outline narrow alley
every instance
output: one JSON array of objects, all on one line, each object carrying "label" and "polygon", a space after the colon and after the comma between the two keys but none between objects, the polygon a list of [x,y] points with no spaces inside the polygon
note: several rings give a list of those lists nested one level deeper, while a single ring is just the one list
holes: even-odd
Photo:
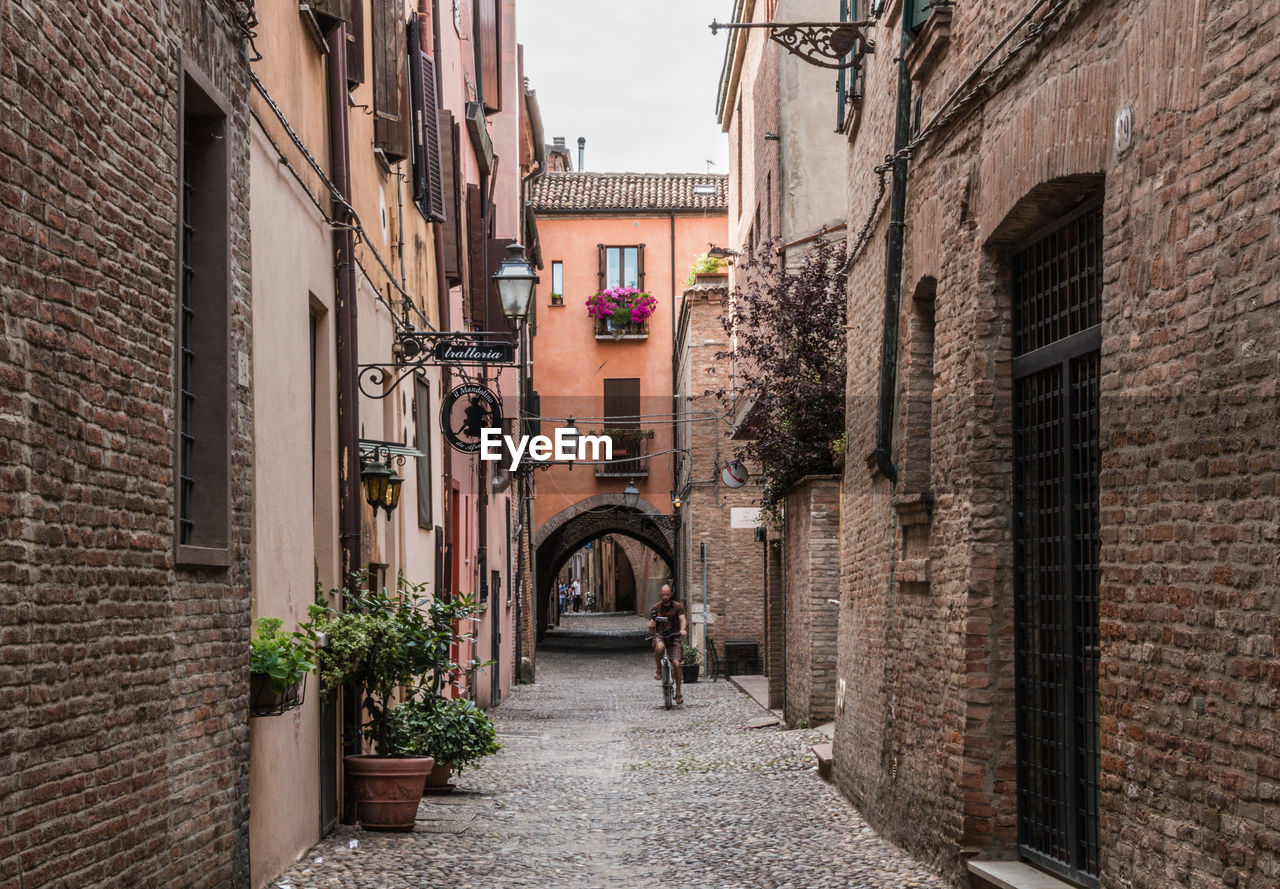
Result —
[{"label": "narrow alley", "polygon": [[818,731],[747,726],[771,714],[728,681],[701,681],[686,687],[684,707],[665,712],[642,638],[643,619],[569,615],[540,652],[537,684],[519,687],[508,702],[493,711],[504,751],[456,778],[454,795],[423,798],[412,834],[377,834],[343,826],[309,851],[275,886],[386,889],[440,885],[463,887],[713,887],[725,889],[944,887],[929,869],[875,835],[833,787],[819,778],[811,746],[825,739]]}]

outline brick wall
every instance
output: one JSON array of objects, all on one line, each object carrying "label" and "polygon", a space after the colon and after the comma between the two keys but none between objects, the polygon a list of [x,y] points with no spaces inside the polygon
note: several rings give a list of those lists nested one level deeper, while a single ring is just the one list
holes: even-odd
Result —
[{"label": "brick wall", "polygon": [[783,552],[785,635],[785,675],[784,716],[789,722],[807,718],[813,725],[831,720],[835,712],[838,609],[828,602],[839,594],[840,503],[838,479],[830,477],[808,477],[797,483],[786,496]]},{"label": "brick wall", "polygon": [[[914,154],[908,188],[894,456],[902,476],[896,489],[857,460],[874,447],[887,217],[882,204],[867,249],[851,273],[848,439],[839,670],[848,687],[835,738],[835,780],[878,829],[953,874],[967,856],[1016,857],[1016,747],[1014,736],[1012,481],[1009,256],[1013,245],[1099,189],[1104,192],[1101,431],[1101,880],[1103,887],[1265,886],[1279,881],[1274,645],[1280,560],[1276,388],[1280,334],[1274,171],[1280,161],[1277,68],[1280,2],[1194,4],[1149,0],[1135,4],[1071,3],[1049,39],[1028,47],[978,110]],[[1029,4],[1005,1],[956,7],[942,51],[913,84],[926,122]],[[856,235],[877,193],[872,167],[891,151],[895,52],[868,57],[867,88],[851,150],[849,215]],[[930,447],[922,453],[913,401],[913,295],[933,289],[936,283]],[[1122,154],[1112,147],[1115,114],[1128,103],[1135,111],[1134,145]],[[897,47],[898,4],[890,2],[877,45]]]},{"label": "brick wall", "polygon": [[677,594],[693,614],[702,612],[702,582],[701,543],[707,546],[706,582],[709,617],[708,635],[722,655],[725,640],[749,640],[764,648],[764,586],[761,544],[755,541],[754,528],[732,528],[732,509],[758,506],[758,485],[753,481],[738,489],[729,489],[719,481],[720,470],[740,446],[728,438],[721,407],[715,397],[705,394],[727,384],[728,364],[715,355],[727,347],[726,336],[720,321],[726,289],[720,284],[700,284],[685,290],[682,309],[682,329],[686,330],[687,354],[681,358],[686,373],[682,391],[690,394],[687,400],[690,419],[688,426],[692,483],[682,511],[680,570],[682,574]]},{"label": "brick wall", "polygon": [[6,8],[0,35],[0,297],[5,329],[0,341],[0,523],[0,704],[8,716],[0,730],[0,886],[238,886],[247,884],[247,683],[250,436],[247,389],[232,386],[232,568],[191,571],[174,568],[174,312],[180,58],[205,74],[227,100],[231,187],[231,355],[248,352],[247,126],[244,55],[222,6],[195,2],[131,3],[127,18],[102,6],[17,5]]}]

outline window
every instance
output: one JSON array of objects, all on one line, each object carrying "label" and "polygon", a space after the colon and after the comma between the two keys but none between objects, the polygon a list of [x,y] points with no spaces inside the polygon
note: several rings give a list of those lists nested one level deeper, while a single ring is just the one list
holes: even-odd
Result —
[{"label": "window", "polygon": [[552,261],[552,271],[551,294],[553,302],[562,302],[564,293],[563,274],[563,263],[558,261]]},{"label": "window", "polygon": [[229,357],[229,182],[225,111],[222,104],[189,73],[183,81],[178,235],[177,354],[177,423],[176,454],[177,544],[176,561],[180,564],[229,565],[229,533],[230,374]]},{"label": "window", "polygon": [[738,219],[741,219],[743,208],[743,196],[742,198],[744,173],[743,160],[743,135],[744,121],[742,111],[742,102],[740,95],[734,117],[736,132],[736,173],[735,182],[737,213]]},{"label": "window", "polygon": [[405,43],[405,26],[400,3],[395,0],[372,0],[372,17],[374,124],[374,147],[392,164],[409,156],[411,151],[409,122],[410,108],[407,79],[408,55]]},{"label": "window", "polygon": [[[859,65],[857,69],[840,69],[837,74],[837,132],[844,132],[849,121],[849,106],[861,98],[863,91],[863,66]],[[840,21],[859,21],[859,0],[840,0]],[[856,53],[860,48],[856,43],[849,53]],[[915,0],[908,0],[909,4]]]},{"label": "window", "polygon": [[424,455],[416,458],[418,522],[419,528],[430,530],[433,526],[433,474],[431,460],[431,404],[429,383],[421,379],[415,379],[414,417],[415,421],[415,447]]},{"label": "window", "polygon": [[603,380],[603,410],[605,430],[613,439],[613,458],[610,463],[597,465],[596,476],[647,476],[648,433],[640,429],[640,378],[614,378]]},{"label": "window", "polygon": [[934,7],[933,0],[905,0],[906,18],[905,25],[911,32],[918,32],[923,26],[932,13]]},{"label": "window", "polygon": [[434,62],[428,55],[420,50],[418,17],[414,16],[407,27],[407,40],[413,113],[412,119],[413,159],[413,194],[415,203],[426,218],[440,223],[447,219],[446,211]]},{"label": "window", "polygon": [[479,73],[479,97],[488,113],[493,113],[501,110],[500,19],[498,0],[474,0],[474,20],[476,55],[476,68]]},{"label": "window", "polygon": [[1062,221],[1013,256],[1014,544],[1015,642],[1017,689],[1018,842],[1022,856],[1041,866],[1084,885],[1097,885],[1100,853],[1099,808],[1099,637],[1100,374],[1102,262],[1102,215],[1099,203]]},{"label": "window", "polygon": [[920,282],[912,299],[907,356],[905,419],[906,423],[905,448],[906,465],[903,470],[903,490],[908,493],[928,492],[931,488],[932,404],[934,385],[935,321],[936,279],[927,276]]},{"label": "window", "polygon": [[611,289],[625,286],[644,290],[644,245],[615,247],[598,245],[600,266],[599,271],[599,289]]}]

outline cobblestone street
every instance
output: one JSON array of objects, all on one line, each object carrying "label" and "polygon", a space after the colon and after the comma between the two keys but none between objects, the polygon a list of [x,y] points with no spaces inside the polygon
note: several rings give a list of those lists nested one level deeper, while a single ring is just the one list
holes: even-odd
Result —
[{"label": "cobblestone street", "polygon": [[339,887],[369,889],[436,886],[475,887],[715,887],[719,889],[777,889],[946,887],[942,880],[870,831],[839,792],[818,777],[811,745],[826,739],[816,731],[745,727],[769,713],[728,682],[702,682],[686,686],[684,707],[664,712],[647,653],[635,637],[636,619],[568,615],[538,654],[538,684],[521,687],[494,713],[504,751],[457,778],[455,795],[423,799],[414,834],[378,835],[343,826],[272,884],[279,887]]}]

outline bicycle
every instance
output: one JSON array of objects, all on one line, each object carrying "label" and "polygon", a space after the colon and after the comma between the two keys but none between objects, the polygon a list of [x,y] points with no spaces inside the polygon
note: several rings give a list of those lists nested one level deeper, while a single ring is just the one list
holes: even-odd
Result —
[{"label": "bicycle", "polygon": [[674,667],[667,653],[671,644],[679,644],[679,633],[663,633],[663,626],[667,621],[667,617],[655,616],[654,621],[659,625],[656,631],[649,637],[651,641],[661,637],[665,645],[659,668],[662,683],[664,708],[668,710],[673,708],[675,701],[675,688]]}]

